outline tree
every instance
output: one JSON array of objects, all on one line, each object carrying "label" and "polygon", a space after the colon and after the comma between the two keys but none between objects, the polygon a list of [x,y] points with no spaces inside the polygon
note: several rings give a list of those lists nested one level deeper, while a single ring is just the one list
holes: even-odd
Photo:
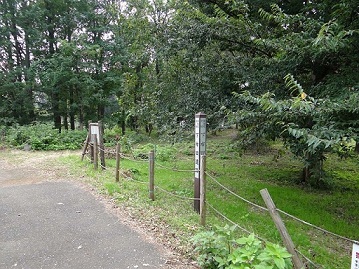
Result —
[{"label": "tree", "polygon": [[[327,1],[313,2],[293,1],[289,4],[285,1],[230,1],[191,1],[198,11],[196,17],[202,28],[206,29],[205,44],[216,43],[222,52],[228,52],[227,57],[232,57],[237,64],[235,67],[227,66],[227,70],[236,69],[235,78],[237,87],[231,88],[241,97],[236,107],[227,107],[235,114],[234,121],[242,126],[242,134],[251,141],[260,137],[272,138],[281,137],[297,156],[302,159],[306,168],[303,179],[308,180],[312,176],[313,182],[322,178],[322,164],[326,152],[335,150],[343,144],[349,144],[358,137],[358,113],[352,102],[358,95],[358,53],[358,6],[352,0],[337,2]],[[288,86],[297,91],[304,88],[308,97],[303,99],[292,91],[287,90]],[[285,82],[283,77],[287,77],[287,88]],[[293,77],[285,76],[293,73]],[[290,109],[291,113],[284,109]]]}]

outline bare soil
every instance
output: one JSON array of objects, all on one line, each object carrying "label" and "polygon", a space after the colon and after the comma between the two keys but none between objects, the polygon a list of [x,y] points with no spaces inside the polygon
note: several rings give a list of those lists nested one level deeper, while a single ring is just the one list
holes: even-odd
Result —
[{"label": "bare soil", "polygon": [[[67,168],[57,160],[63,156],[76,155],[81,156],[81,152],[68,151],[48,152],[40,152],[0,149],[0,188],[10,186],[28,184],[36,184],[49,181],[71,181],[85,189],[94,195],[102,203],[109,212],[117,216],[119,221],[129,226],[143,237],[147,241],[157,245],[161,249],[168,258],[166,263],[168,268],[181,269],[191,269],[200,268],[192,260],[183,256],[178,250],[180,248],[173,246],[168,239],[169,236],[174,237],[176,236],[167,232],[166,227],[160,226],[164,224],[150,222],[136,218],[131,212],[124,207],[116,205],[115,201],[109,197],[101,194],[92,186],[85,183],[90,181],[83,178],[79,180],[67,172]],[[154,229],[152,226],[156,226]]]}]

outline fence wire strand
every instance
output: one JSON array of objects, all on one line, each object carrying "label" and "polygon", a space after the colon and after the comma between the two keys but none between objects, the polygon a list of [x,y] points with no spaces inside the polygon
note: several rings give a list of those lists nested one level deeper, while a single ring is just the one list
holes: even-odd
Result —
[{"label": "fence wire strand", "polygon": [[[329,234],[333,236],[352,243],[359,243],[355,240],[353,240],[343,236],[334,233],[326,230],[313,224],[309,223],[294,216],[280,209],[276,208],[277,211],[283,214],[288,217],[293,219],[301,223],[316,229],[324,233],[325,233]],[[259,205],[256,204],[238,195],[222,184],[212,176],[208,173],[206,171],[206,175],[217,184],[224,189],[236,197],[250,204],[251,205],[266,211],[268,211],[268,209]]]},{"label": "fence wire strand", "polygon": [[[341,239],[348,242],[358,244],[358,241],[342,236],[326,230],[322,228],[298,218],[280,209],[276,208],[276,210],[284,215],[305,225],[309,226],[322,232],[333,236]],[[207,172],[205,172],[208,177],[209,178],[218,185],[225,190],[239,199],[255,207],[268,212],[268,209],[264,207],[254,203],[237,194],[221,183],[210,174]],[[184,196],[177,195],[155,185],[155,188],[172,196],[180,199],[187,200],[199,200],[198,198],[182,197]],[[213,210],[223,218],[247,233],[252,233],[247,230],[231,220],[225,216],[208,203],[207,203]],[[160,168],[176,172],[200,172],[197,170],[189,170],[167,167],[156,162],[156,166],[160,167]],[[137,160],[121,153],[120,154],[120,158],[128,160],[133,162],[140,163],[145,163],[149,160]],[[98,145],[99,151],[116,154],[117,152],[107,151],[99,146]],[[317,268],[319,267],[298,251],[305,259]],[[141,183],[147,184],[147,182],[144,182],[133,179],[134,178],[125,177],[126,179],[130,179],[136,182]],[[93,161],[88,156],[87,151],[84,156],[90,161]],[[107,168],[101,164],[100,166],[104,169]],[[266,240],[256,237],[263,241]],[[125,175],[122,172],[121,175]]]},{"label": "fence wire strand", "polygon": [[325,233],[329,234],[333,236],[341,239],[352,243],[356,243],[357,244],[358,242],[354,240],[348,238],[334,233],[326,230],[322,228],[307,222],[296,217],[280,209],[276,208],[277,211],[283,214],[288,217],[293,219],[301,223],[316,229],[324,233]]},{"label": "fence wire strand", "polygon": [[186,200],[190,200],[194,201],[194,200],[198,201],[201,199],[197,198],[187,197],[174,194],[160,187],[156,186],[155,185],[155,189],[157,189],[169,195],[170,195],[179,199]]},{"label": "fence wire strand", "polygon": [[312,261],[297,249],[295,249],[296,252],[303,257],[306,261],[306,262],[310,264],[316,268],[321,268],[321,266],[319,266]]},{"label": "fence wire strand", "polygon": [[148,160],[137,160],[133,158],[127,156],[123,154],[122,154],[119,156],[123,159],[131,161],[138,163],[148,163]]},{"label": "fence wire strand", "polygon": [[[210,203],[206,202],[206,206],[207,205],[215,212],[221,217],[229,222],[236,227],[237,227],[241,230],[249,234],[255,233],[249,231],[233,221],[223,214],[218,210],[213,207]],[[256,235],[254,235],[255,237],[264,242],[268,241]]]},{"label": "fence wire strand", "polygon": [[224,189],[236,197],[247,203],[248,203],[253,206],[265,211],[268,211],[268,209],[259,205],[256,204],[240,196],[232,191],[228,188],[222,184],[212,176],[208,173],[206,171],[206,175],[211,179],[217,184]]},{"label": "fence wire strand", "polygon": [[157,166],[164,169],[176,172],[189,172],[193,173],[195,172],[199,172],[199,170],[191,170],[179,169],[175,168],[167,167],[158,163],[156,163],[156,167]]}]

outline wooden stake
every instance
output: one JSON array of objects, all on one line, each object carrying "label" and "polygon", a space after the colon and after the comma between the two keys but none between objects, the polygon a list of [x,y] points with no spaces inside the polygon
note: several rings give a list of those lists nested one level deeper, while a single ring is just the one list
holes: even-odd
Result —
[{"label": "wooden stake", "polygon": [[155,199],[154,194],[154,152],[152,149],[149,154],[149,196],[152,201],[156,200]]},{"label": "wooden stake", "polygon": [[260,193],[265,203],[274,222],[282,238],[284,244],[288,251],[292,256],[292,259],[294,266],[295,269],[300,269],[304,268],[304,266],[297,253],[295,250],[295,248],[290,236],[280,216],[270,195],[267,189],[261,189]]},{"label": "wooden stake", "polygon": [[117,143],[116,150],[116,182],[119,182],[120,176],[120,155],[121,147],[120,143]]},{"label": "wooden stake", "polygon": [[93,157],[94,163],[94,169],[97,170],[98,170],[98,149],[97,136],[95,133],[93,136],[92,134],[93,144],[93,151],[94,159]]},{"label": "wooden stake", "polygon": [[106,169],[105,160],[105,151],[103,137],[104,131],[102,121],[100,121],[98,122],[99,134],[99,139],[100,151],[100,155],[101,165],[102,169]]},{"label": "wooden stake", "polygon": [[82,155],[81,160],[82,162],[86,153],[87,148],[89,144],[90,138],[88,134],[87,135],[82,151]]},{"label": "wooden stake", "polygon": [[200,173],[200,224],[203,226],[207,225],[206,224],[206,172],[206,156],[204,155],[201,156]]}]

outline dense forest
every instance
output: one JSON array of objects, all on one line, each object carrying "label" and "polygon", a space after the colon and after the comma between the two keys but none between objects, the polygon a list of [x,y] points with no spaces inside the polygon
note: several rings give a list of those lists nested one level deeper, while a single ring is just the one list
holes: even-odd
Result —
[{"label": "dense forest", "polygon": [[207,113],[209,129],[215,130],[231,123],[238,126],[243,148],[261,139],[280,139],[304,162],[303,181],[316,174],[319,179],[326,152],[334,151],[344,156],[352,153],[358,145],[359,109],[359,3],[355,0],[321,0],[317,1],[279,0],[195,0],[189,1],[171,0],[0,0],[0,125],[9,126],[16,124],[23,125],[52,120],[55,129],[62,130],[82,128],[88,120],[102,120],[109,125],[119,125],[124,135],[127,128],[151,131],[153,127],[160,133],[171,132],[179,120],[191,126],[195,113],[201,111]]}]

